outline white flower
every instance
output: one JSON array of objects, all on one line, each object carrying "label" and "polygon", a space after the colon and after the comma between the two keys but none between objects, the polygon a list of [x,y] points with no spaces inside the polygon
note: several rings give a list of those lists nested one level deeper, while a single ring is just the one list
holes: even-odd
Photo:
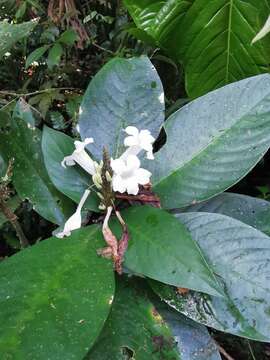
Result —
[{"label": "white flower", "polygon": [[139,185],[146,185],[149,181],[151,176],[151,172],[140,167],[140,161],[137,156],[133,155],[129,155],[126,159],[120,158],[115,160],[111,159],[111,165],[113,172],[112,185],[115,192],[117,191],[121,193],[127,192],[129,194],[133,195],[137,195],[139,191]]},{"label": "white flower", "polygon": [[82,222],[81,216],[81,212],[82,208],[90,193],[90,190],[85,190],[85,191],[79,203],[75,213],[66,221],[63,231],[56,234],[56,237],[61,238],[62,238],[65,236],[69,236],[73,230],[78,229],[81,227],[81,220]]},{"label": "white flower", "polygon": [[153,136],[151,134],[149,130],[143,130],[139,131],[136,127],[132,126],[129,126],[124,130],[129,136],[125,138],[124,143],[124,145],[128,148],[121,157],[121,158],[125,159],[130,155],[137,155],[141,150],[145,150],[147,153],[147,158],[150,159],[154,159],[153,152],[153,148],[152,144],[153,144],[155,140]]},{"label": "white flower", "polygon": [[94,162],[85,150],[85,146],[89,144],[94,142],[93,138],[87,138],[83,141],[76,141],[74,142],[75,148],[74,152],[70,155],[65,157],[61,163],[63,167],[76,165],[76,163],[80,165],[85,171],[92,175],[94,175],[96,171],[95,170]]}]

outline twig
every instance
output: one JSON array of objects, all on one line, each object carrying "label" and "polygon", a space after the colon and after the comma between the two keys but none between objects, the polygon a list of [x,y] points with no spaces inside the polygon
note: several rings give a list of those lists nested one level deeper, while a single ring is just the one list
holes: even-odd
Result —
[{"label": "twig", "polygon": [[248,339],[247,341],[250,352],[251,355],[253,360],[256,360],[256,358],[251,345]]},{"label": "twig", "polygon": [[114,55],[114,52],[101,46],[94,42],[92,42],[91,45],[92,45],[100,50],[107,52],[113,55]]},{"label": "twig", "polygon": [[40,90],[34,92],[26,93],[18,93],[6,91],[0,91],[0,95],[10,96],[19,97],[25,97],[35,95],[42,93],[56,91],[56,90],[60,91],[65,90],[80,90],[80,89],[69,87],[63,87],[59,88],[52,88],[48,89]]},{"label": "twig", "polygon": [[230,356],[222,346],[216,342],[215,342],[218,349],[221,354],[228,360],[235,360],[234,358]]},{"label": "twig", "polygon": [[0,199],[0,209],[3,213],[9,222],[11,223],[15,230],[20,242],[21,248],[24,248],[29,246],[30,245],[19,223],[17,219],[17,217],[9,208],[4,200]]}]

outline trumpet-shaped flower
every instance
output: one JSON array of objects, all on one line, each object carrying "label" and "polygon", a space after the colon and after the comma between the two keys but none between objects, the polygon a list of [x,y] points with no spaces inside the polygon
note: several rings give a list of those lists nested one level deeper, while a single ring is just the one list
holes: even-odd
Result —
[{"label": "trumpet-shaped flower", "polygon": [[81,227],[81,223],[82,221],[81,216],[81,212],[82,208],[90,193],[90,190],[85,190],[85,191],[79,203],[75,213],[66,221],[63,231],[56,234],[56,237],[61,238],[62,238],[65,236],[69,236],[73,230],[78,229]]},{"label": "trumpet-shaped flower", "polygon": [[126,158],[122,158],[111,160],[111,166],[114,174],[113,175],[112,182],[113,190],[122,193],[126,192],[132,195],[137,195],[139,191],[139,185],[146,185],[149,181],[152,173],[147,170],[140,167],[140,161],[136,155],[130,155]]},{"label": "trumpet-shaped flower", "polygon": [[63,167],[76,165],[76,163],[80,165],[85,171],[92,175],[94,175],[96,171],[95,170],[94,162],[85,150],[85,146],[89,144],[94,142],[93,138],[87,138],[83,141],[76,141],[74,142],[75,148],[74,152],[70,155],[65,157],[64,158],[61,163]]},{"label": "trumpet-shaped flower", "polygon": [[145,150],[147,154],[147,158],[150,159],[154,159],[153,152],[153,144],[155,140],[153,136],[151,134],[149,130],[143,130],[139,131],[136,127],[132,126],[128,126],[124,131],[129,135],[124,140],[124,145],[128,148],[121,157],[121,158],[126,159],[128,156],[133,155],[138,155],[138,154],[141,150]]}]

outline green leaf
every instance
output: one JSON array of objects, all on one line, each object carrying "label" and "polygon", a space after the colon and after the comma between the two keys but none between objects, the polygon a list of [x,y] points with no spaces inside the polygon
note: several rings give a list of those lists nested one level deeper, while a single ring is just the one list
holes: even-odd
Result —
[{"label": "green leaf", "polygon": [[4,54],[10,50],[15,44],[17,42],[28,36],[32,31],[36,25],[37,24],[37,20],[31,20],[33,21],[26,22],[19,24],[10,24],[6,21],[1,21],[0,24],[0,60],[4,55]]},{"label": "green leaf", "polygon": [[270,202],[265,200],[244,195],[232,193],[225,193],[217,196],[205,202],[185,208],[183,211],[186,212],[201,212],[216,213],[223,214],[241,221],[269,235],[270,235]]},{"label": "green leaf", "polygon": [[270,286],[268,281],[270,270],[270,238],[257,230],[239,221],[223,215],[204,213],[185,213],[177,216],[181,222],[185,224],[205,255],[207,260],[215,274],[223,281],[226,294],[222,299],[203,294],[191,292],[182,296],[171,287],[160,284],[155,284],[154,289],[169,305],[196,321],[224,332],[260,341],[270,341],[270,334]]},{"label": "green leaf", "polygon": [[[78,166],[67,166],[65,169],[61,164],[64,157],[70,155],[74,150],[74,140],[68,136],[58,131],[56,131],[45,126],[43,131],[42,144],[42,148],[45,164],[49,175],[56,188],[75,202],[79,203],[84,191],[92,185],[92,181],[91,176]],[[92,192],[85,203],[85,207],[91,210],[98,211],[98,206],[99,202],[95,192]]]},{"label": "green leaf", "polygon": [[27,60],[26,58],[25,68],[27,68],[34,62],[39,60],[45,53],[48,50],[49,46],[47,45],[45,45],[36,49],[28,55]]},{"label": "green leaf", "polygon": [[16,12],[15,16],[16,20],[17,20],[23,17],[24,16],[27,9],[27,2],[24,2],[20,4],[17,11]]},{"label": "green leaf", "polygon": [[56,190],[49,178],[43,160],[41,148],[41,134],[40,130],[27,124],[21,119],[17,119],[13,121],[13,126],[9,132],[1,135],[0,150],[2,155],[6,157],[6,160],[14,158],[13,177],[13,183],[21,199],[29,199],[32,204],[35,211],[48,220],[59,225],[64,223],[67,218],[73,213],[74,207],[71,201]]},{"label": "green leaf", "polygon": [[269,59],[270,53],[269,40],[265,39],[260,43],[252,45],[251,41],[261,28],[266,20],[266,16],[270,11],[269,1],[248,0],[244,2],[240,0],[221,0],[217,1],[199,0],[188,1],[180,0],[163,1],[159,0],[125,0],[125,4],[138,27],[144,30],[166,51],[184,65],[186,89],[190,97],[195,98],[226,84],[251,76],[269,71]]},{"label": "green leaf", "polygon": [[75,232],[66,240],[51,238],[18,253],[0,264],[0,303],[2,310],[0,316],[1,327],[0,332],[0,350],[3,359],[32,359],[37,358],[44,360],[82,359],[93,344],[100,332],[108,315],[114,292],[114,277],[111,262],[96,255],[96,250],[103,246],[99,228],[94,225]]},{"label": "green leaf", "polygon": [[269,147],[270,135],[270,75],[259,75],[224,87],[195,100],[174,113],[166,122],[165,127],[168,141],[156,155],[154,161],[148,163],[148,168],[153,174],[154,191],[161,197],[161,205],[166,208],[179,208],[208,199],[230,187],[246,175],[262,157]]},{"label": "green leaf", "polygon": [[[21,202],[21,199],[17,196],[15,195],[7,201],[7,205],[10,210],[14,212],[19,206]],[[0,214],[0,227],[8,221],[7,219],[1,211]]]},{"label": "green leaf", "polygon": [[168,284],[192,289],[212,294],[216,296],[223,294],[222,290],[213,273],[210,269],[199,248],[183,225],[171,215],[165,211],[155,208],[146,206],[144,207],[132,207],[122,213],[124,219],[128,226],[130,237],[128,249],[125,255],[125,266],[131,271]]},{"label": "green leaf", "polygon": [[89,354],[86,358],[88,360],[122,360],[127,359],[150,360],[161,360],[159,359],[173,360],[180,359],[175,343],[170,330],[156,310],[139,284],[136,285],[134,281],[130,283],[122,281],[118,286],[112,309],[104,328],[97,342]]},{"label": "green leaf", "polygon": [[62,33],[58,40],[60,42],[66,45],[73,45],[74,43],[78,38],[78,36],[76,32],[72,29],[69,29]]},{"label": "green leaf", "polygon": [[171,329],[181,355],[181,360],[190,360],[194,359],[205,360],[221,360],[221,358],[216,345],[214,341],[209,334],[206,327],[193,321],[186,317],[182,315],[178,312],[170,308],[163,303],[159,303],[161,304],[156,304],[157,310],[161,315],[164,320],[168,324]]},{"label": "green leaf", "polygon": [[14,108],[14,110],[12,116],[15,120],[16,118],[24,120],[29,126],[34,127],[36,122],[32,112],[31,109],[30,105],[22,98],[20,98],[17,102]]},{"label": "green leaf", "polygon": [[54,66],[59,65],[61,57],[63,53],[63,49],[61,45],[61,44],[56,42],[54,46],[50,49],[48,54],[47,63],[49,68],[52,69]]},{"label": "green leaf", "polygon": [[80,132],[82,138],[93,137],[95,141],[89,148],[96,159],[101,159],[103,146],[107,147],[112,157],[118,157],[122,152],[124,148],[123,141],[126,134],[121,130],[129,125],[133,125],[141,129],[147,129],[151,131],[153,136],[157,136],[164,119],[164,95],[162,85],[159,77],[155,69],[147,57],[126,59],[115,58],[106,64],[91,81],[87,89],[82,102],[81,107],[79,120]]}]

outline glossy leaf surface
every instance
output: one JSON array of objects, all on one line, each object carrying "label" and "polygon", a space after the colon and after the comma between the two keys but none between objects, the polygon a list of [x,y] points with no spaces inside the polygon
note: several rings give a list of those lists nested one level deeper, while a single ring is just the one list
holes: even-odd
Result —
[{"label": "glossy leaf surface", "polygon": [[100,229],[95,226],[91,226],[73,233],[71,237],[64,239],[51,238],[18,253],[0,264],[0,277],[1,281],[0,296],[1,312],[0,316],[1,324],[6,324],[0,328],[0,351],[2,359],[36,359],[45,360],[82,359],[96,339],[100,332],[108,315],[114,292],[114,277],[111,262],[96,255],[96,250],[104,245],[99,235]]},{"label": "glossy leaf surface", "polygon": [[214,275],[204,258],[199,248],[183,225],[173,216],[162,210],[147,206],[143,207],[133,207],[123,212],[122,215],[128,226],[130,237],[129,246],[125,256],[125,266],[130,270],[134,272],[168,284],[189,288],[220,296],[222,292],[221,288]]},{"label": "glossy leaf surface", "polygon": [[183,212],[201,212],[216,213],[223,214],[241,221],[269,235],[270,235],[270,202],[265,200],[245,195],[232,193],[223,193],[205,202],[200,203],[189,207],[184,209]]},{"label": "glossy leaf surface", "polygon": [[124,147],[123,142],[125,135],[123,129],[130,125],[136,126],[139,130],[146,129],[152,132],[152,136],[157,136],[164,120],[164,97],[163,88],[159,77],[154,67],[147,57],[126,59],[115,58],[106,64],[91,81],[85,93],[81,106],[79,121],[80,133],[82,138],[93,137],[95,142],[89,146],[89,151],[93,154],[96,159],[101,159],[103,147],[107,147],[112,157],[117,157],[122,154]]},{"label": "glossy leaf surface", "polygon": [[269,298],[270,291],[269,284],[270,265],[269,261],[270,251],[270,238],[257,230],[239,221],[220,214],[198,213],[185,213],[177,216],[187,227],[201,248],[214,272],[223,283],[226,295],[223,299],[193,292],[182,295],[174,288],[156,283],[153,287],[161,297],[171,306],[196,321],[219,330],[243,337],[261,341],[269,341],[270,327]]},{"label": "glossy leaf surface", "polygon": [[155,160],[149,163],[148,168],[153,172],[152,181],[154,185],[154,191],[160,195],[162,206],[168,208],[179,208],[208,199],[230,187],[247,174],[255,165],[269,148],[270,140],[270,75],[258,75],[226,86],[193,101],[171,115],[164,126],[167,136],[167,142],[155,156]]},{"label": "glossy leaf surface", "polygon": [[216,1],[200,0],[171,0],[167,1],[153,0],[125,0],[126,5],[137,26],[148,33],[157,43],[176,59],[184,65],[186,89],[190,97],[195,98],[224,85],[244,78],[262,73],[268,72],[270,49],[268,39],[263,39],[261,43],[251,44],[252,40],[262,27],[270,11],[270,5],[269,1],[248,0],[244,2],[240,0],[220,0]]}]

